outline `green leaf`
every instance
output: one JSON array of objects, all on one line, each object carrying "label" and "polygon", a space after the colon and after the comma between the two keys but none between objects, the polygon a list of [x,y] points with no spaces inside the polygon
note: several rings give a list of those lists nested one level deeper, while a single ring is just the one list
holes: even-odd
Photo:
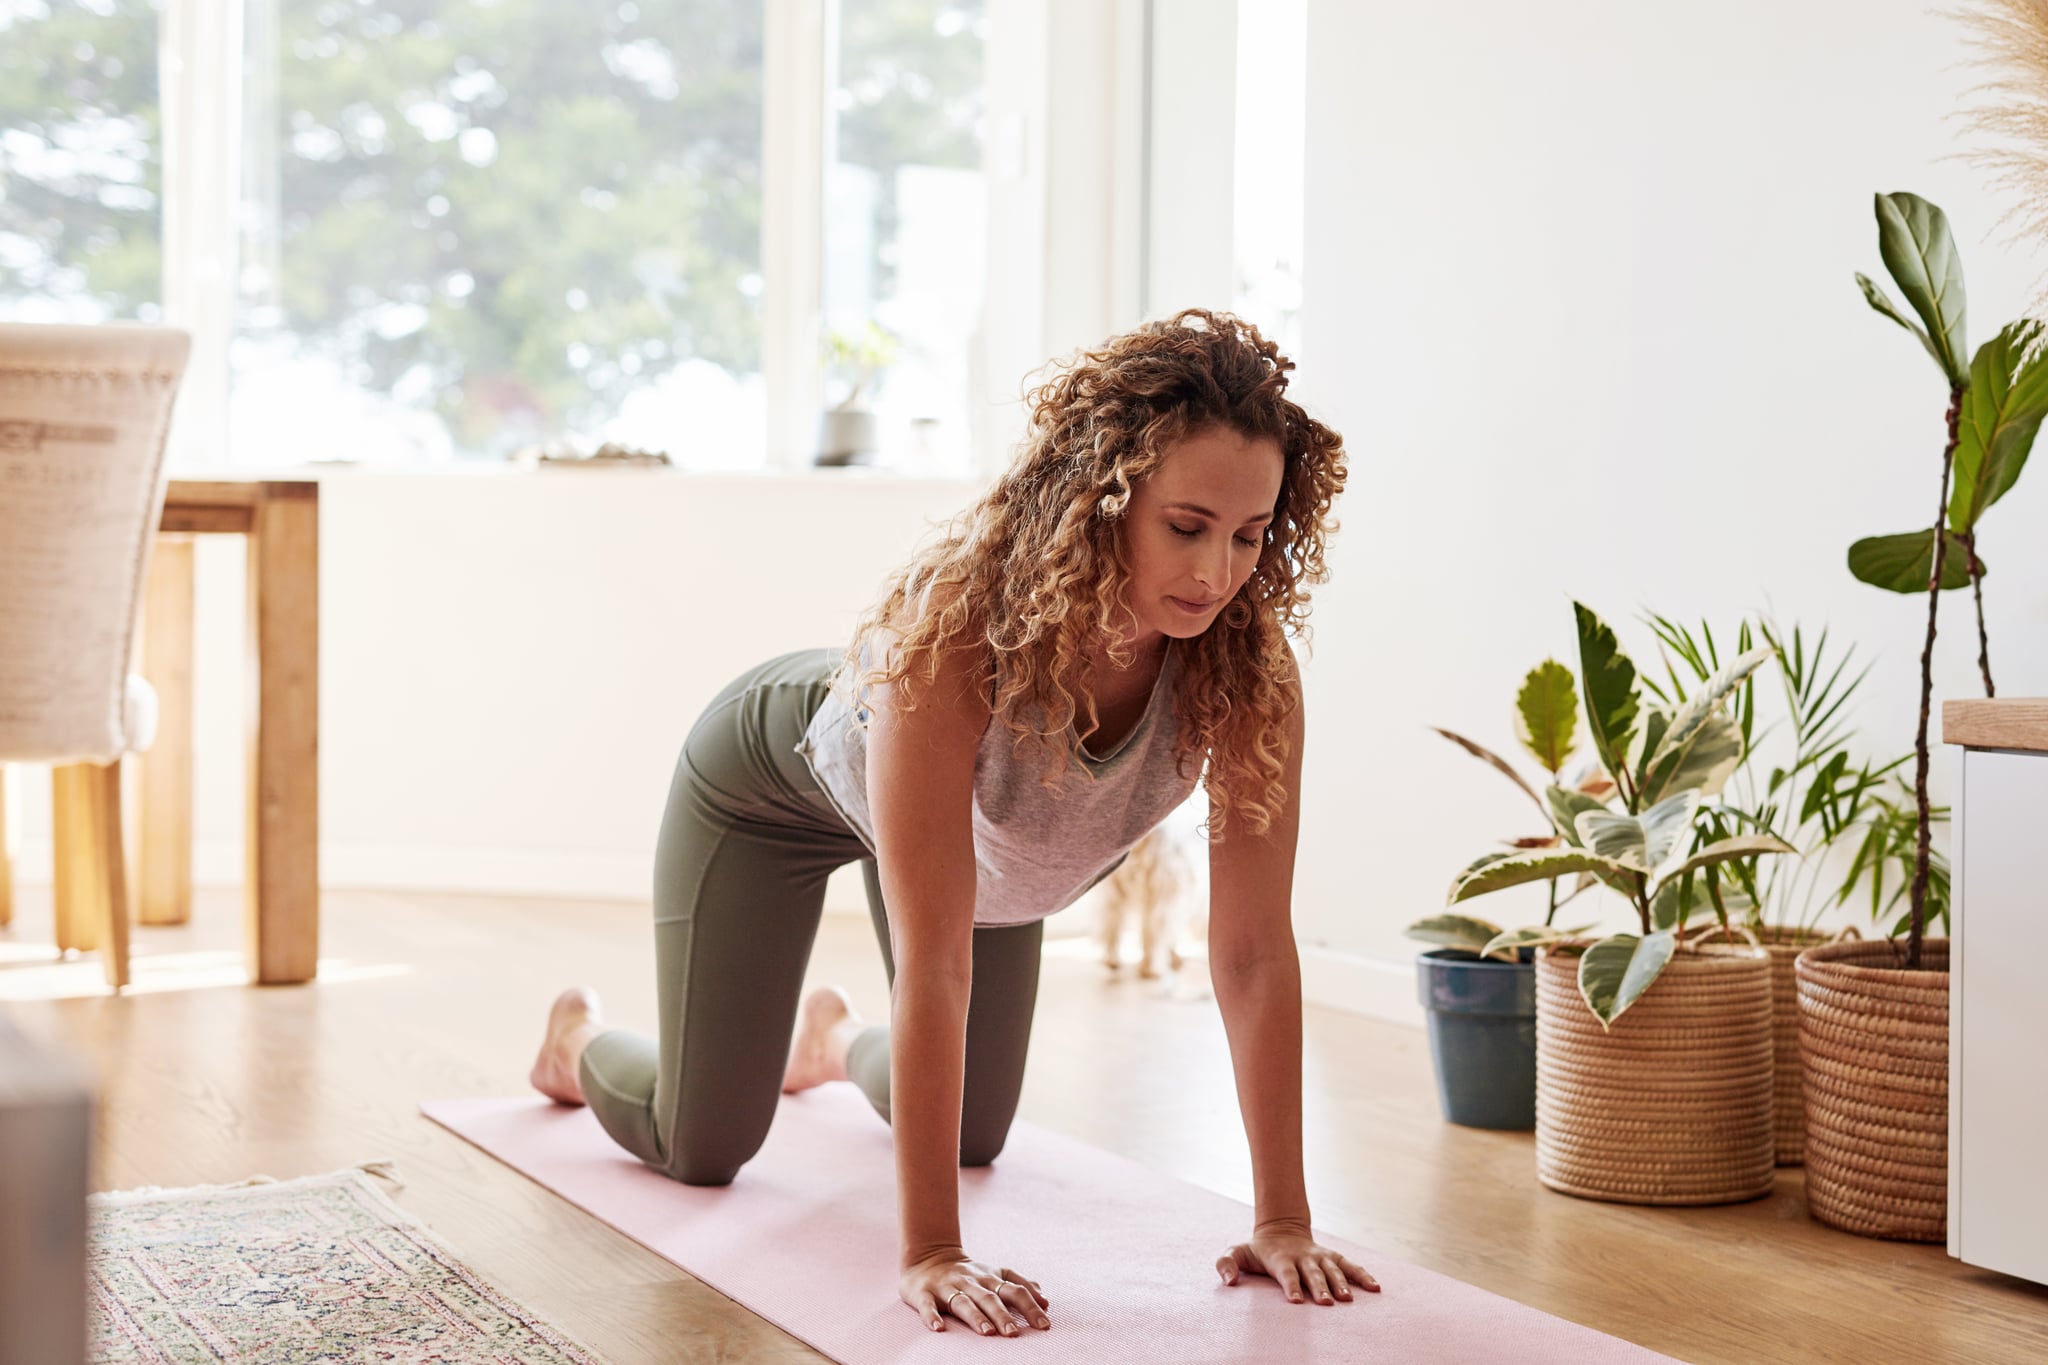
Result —
[{"label": "green leaf", "polygon": [[[1650,760],[1660,744],[1671,723],[1672,712],[1662,707],[1650,707],[1644,712],[1642,728],[1633,747],[1637,750],[1633,768],[1635,784],[1639,799],[1648,772]],[[1646,678],[1644,684],[1653,691],[1657,690],[1654,683]]]},{"label": "green leaf", "polygon": [[1551,849],[1506,857],[1468,871],[1453,885],[1447,903],[1455,904],[1489,892],[1578,872],[1605,873],[1615,875],[1633,875],[1637,870],[1617,861],[1576,849]]},{"label": "green leaf", "polygon": [[1591,931],[1593,924],[1567,929],[1536,926],[1502,932],[1489,941],[1481,952],[1482,956],[1491,957],[1502,951],[1518,953],[1521,948],[1539,946],[1577,937]]},{"label": "green leaf", "polygon": [[2048,415],[2048,364],[2027,354],[2040,340],[2040,325],[2030,320],[2011,324],[1977,351],[1960,416],[1954,462],[1954,488],[1948,508],[1948,528],[1959,535],[1969,535],[1984,512],[2010,489],[2023,468],[2044,417]]},{"label": "green leaf", "polygon": [[[1867,538],[1853,543],[1848,553],[1848,568],[1859,581],[1901,594],[1915,594],[1926,591],[1932,574],[1933,532],[1929,529],[1887,536]],[[1948,531],[1941,586],[1944,591],[1969,587],[1969,551],[1953,531]]]},{"label": "green leaf", "polygon": [[1451,914],[1427,917],[1408,926],[1403,932],[1407,937],[1440,945],[1477,951],[1502,932],[1499,927],[1481,919]]},{"label": "green leaf", "polygon": [[1690,830],[1701,796],[1697,789],[1681,791],[1647,809],[1639,818],[1645,837],[1645,855],[1648,867],[1654,869],[1666,862]]},{"label": "green leaf", "polygon": [[[1668,929],[1691,920],[1693,915],[1710,906],[1712,901],[1703,884],[1696,878],[1690,888],[1686,887],[1687,878],[1676,875],[1665,879],[1652,899],[1651,914],[1653,928]],[[1724,906],[1731,916],[1748,917],[1755,908],[1755,902],[1740,890],[1729,890],[1721,893]]]},{"label": "green leaf", "polygon": [[1675,936],[1668,931],[1659,931],[1643,937],[1625,934],[1612,936],[1589,947],[1582,956],[1579,965],[1579,991],[1594,1014],[1606,1028],[1639,999],[1667,965],[1675,949]]},{"label": "green leaf", "polygon": [[1584,847],[1576,831],[1576,820],[1581,813],[1589,811],[1607,812],[1608,808],[1603,801],[1584,793],[1553,785],[1545,789],[1545,797],[1556,831],[1569,843],[1576,847]]},{"label": "green leaf", "polygon": [[1953,388],[1966,387],[1970,380],[1966,358],[1966,302],[1961,263],[1944,212],[1929,201],[1907,192],[1875,195],[1880,252],[1890,274],[1925,327],[1931,351]]},{"label": "green leaf", "polygon": [[1774,854],[1798,854],[1798,849],[1776,836],[1765,834],[1755,834],[1720,840],[1692,855],[1666,878],[1668,882],[1709,866],[1752,857]]},{"label": "green leaf", "polygon": [[1528,673],[1516,701],[1517,737],[1544,768],[1554,776],[1571,755],[1577,719],[1578,701],[1573,677],[1569,669],[1555,660],[1546,660]]},{"label": "green leaf", "polygon": [[1498,770],[1511,780],[1541,808],[1544,808],[1544,802],[1515,769],[1502,758],[1490,750],[1453,732],[1437,727],[1431,727],[1437,733]]},{"label": "green leaf", "polygon": [[1669,793],[1680,790],[1697,790],[1704,798],[1719,795],[1729,779],[1740,766],[1746,750],[1740,725],[1725,715],[1713,715],[1705,720],[1687,747],[1672,753],[1648,774],[1641,800],[1652,801],[1666,799]]},{"label": "green leaf", "polygon": [[[1742,749],[1739,727],[1714,726],[1726,702],[1756,670],[1776,655],[1775,648],[1765,647],[1747,651],[1713,674],[1697,688],[1672,719],[1648,765],[1638,798],[1645,803],[1659,800],[1668,792],[1696,787],[1717,792],[1740,760]],[[1693,750],[1704,744],[1708,751],[1695,760]]]},{"label": "green leaf", "polygon": [[1594,612],[1574,602],[1586,707],[1592,738],[1605,769],[1619,780],[1625,780],[1626,760],[1638,709],[1635,666],[1621,651],[1614,633]]},{"label": "green leaf", "polygon": [[1857,272],[1855,278],[1867,301],[1873,309],[1896,322],[1915,336],[1937,363],[1941,364],[1941,356],[1924,328],[1907,318],[1878,286],[1864,274]]},{"label": "green leaf", "polygon": [[1636,817],[1605,812],[1587,812],[1577,817],[1577,832],[1582,845],[1599,856],[1622,863],[1637,871],[1651,872],[1668,859],[1682,836],[1689,831],[1700,793],[1690,789],[1664,801]]}]

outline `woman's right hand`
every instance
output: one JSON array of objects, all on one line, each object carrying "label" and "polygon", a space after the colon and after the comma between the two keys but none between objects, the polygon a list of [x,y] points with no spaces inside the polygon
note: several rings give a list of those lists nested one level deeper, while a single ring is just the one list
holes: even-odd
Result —
[{"label": "woman's right hand", "polygon": [[945,1330],[945,1317],[953,1316],[980,1333],[1014,1336],[1018,1330],[1011,1311],[1040,1329],[1050,1329],[1049,1301],[1036,1283],[1007,1268],[999,1269],[973,1259],[957,1249],[930,1255],[904,1268],[899,1279],[899,1293],[903,1302],[916,1309],[930,1330]]}]

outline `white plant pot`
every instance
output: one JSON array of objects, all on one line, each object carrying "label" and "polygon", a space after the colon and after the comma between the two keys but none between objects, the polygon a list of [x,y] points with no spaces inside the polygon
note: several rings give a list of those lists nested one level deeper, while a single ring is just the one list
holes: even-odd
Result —
[{"label": "white plant pot", "polygon": [[833,408],[821,411],[816,465],[837,466],[868,463],[878,448],[878,425],[875,413],[864,409],[846,410]]}]

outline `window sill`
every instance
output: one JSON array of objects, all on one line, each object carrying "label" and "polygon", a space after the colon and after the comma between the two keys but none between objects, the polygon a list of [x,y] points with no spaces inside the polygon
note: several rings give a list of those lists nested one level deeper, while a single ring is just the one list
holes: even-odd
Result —
[{"label": "window sill", "polygon": [[882,466],[808,467],[790,469],[696,470],[672,466],[601,466],[586,468],[569,465],[528,466],[512,462],[476,461],[429,465],[397,465],[324,462],[294,465],[213,467],[171,467],[170,479],[218,482],[258,482],[268,480],[365,481],[483,480],[655,481],[738,486],[774,484],[820,485],[877,484],[977,490],[992,482],[989,478],[917,472]]}]

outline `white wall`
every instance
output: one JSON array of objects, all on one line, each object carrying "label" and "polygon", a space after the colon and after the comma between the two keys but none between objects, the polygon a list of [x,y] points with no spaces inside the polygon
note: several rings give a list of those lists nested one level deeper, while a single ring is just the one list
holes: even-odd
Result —
[{"label": "white wall", "polygon": [[[1414,952],[1400,926],[1439,907],[1451,876],[1495,836],[1539,832],[1524,796],[1423,728],[1439,724],[1507,749],[1511,700],[1523,672],[1549,654],[1575,663],[1570,599],[1594,605],[1640,658],[1652,651],[1639,611],[1722,621],[1762,604],[1881,655],[1860,712],[1874,751],[1911,748],[1924,602],[1864,588],[1843,567],[1854,538],[1927,526],[1934,512],[1946,388],[1914,341],[1865,307],[1851,272],[1879,275],[1871,192],[1910,189],[1943,204],[1955,224],[1970,287],[1973,346],[2020,310],[2035,264],[1988,239],[1998,207],[1959,161],[1950,116],[1969,80],[1954,27],[1913,0],[1727,5],[1698,10],[1594,0],[1535,7],[1495,0],[1444,8],[1313,0],[1310,16],[1304,393],[1347,437],[1353,464],[1329,587],[1317,595],[1298,917],[1303,940],[1360,957],[1359,991]],[[2036,475],[1989,515],[1982,530],[1995,667],[2002,695],[2048,694],[2048,478]],[[1967,599],[1949,598],[1938,655],[1937,697],[1977,694]],[[1514,921],[1519,908],[1498,898],[1488,913]]]},{"label": "white wall", "polygon": [[[890,567],[978,491],[972,482],[891,477],[857,469],[756,476],[637,471],[488,470],[452,473],[331,472],[322,481],[321,829],[325,885],[438,888],[524,894],[644,898],[649,890],[654,840],[678,747],[703,704],[738,671],[781,651],[843,642]],[[238,539],[202,540],[195,668],[196,880],[230,885],[240,881],[243,583]],[[23,881],[48,881],[47,783],[22,774]],[[834,880],[834,906],[865,906],[855,868]]]}]

